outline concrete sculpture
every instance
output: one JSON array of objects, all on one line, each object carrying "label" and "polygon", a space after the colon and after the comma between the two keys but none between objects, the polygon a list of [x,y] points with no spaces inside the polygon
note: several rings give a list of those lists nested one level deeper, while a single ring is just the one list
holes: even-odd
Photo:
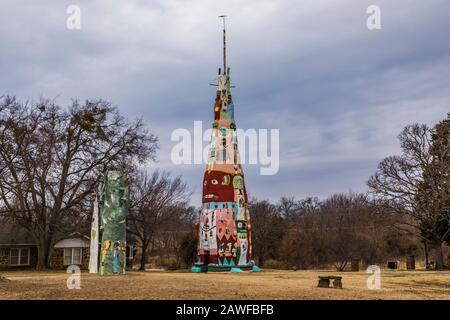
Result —
[{"label": "concrete sculpture", "polygon": [[226,63],[226,37],[224,20],[223,37],[223,70],[219,69],[216,96],[214,104],[214,118],[207,165],[204,175],[203,182],[202,212],[200,217],[199,230],[198,260],[192,270],[194,272],[219,271],[231,271],[236,272],[240,269],[251,269],[254,265],[252,259],[251,226],[247,195],[244,180],[244,175],[240,161],[234,114],[234,106],[230,89],[230,71]]},{"label": "concrete sculpture", "polygon": [[122,174],[117,171],[108,171],[105,176],[99,197],[99,210],[101,221],[102,236],[100,262],[100,275],[124,274],[126,266],[126,219],[128,210],[129,194],[129,188]]}]

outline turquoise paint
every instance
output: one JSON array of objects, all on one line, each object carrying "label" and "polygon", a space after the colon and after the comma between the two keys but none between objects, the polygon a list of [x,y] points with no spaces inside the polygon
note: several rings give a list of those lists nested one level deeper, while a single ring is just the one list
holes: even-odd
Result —
[{"label": "turquoise paint", "polygon": [[229,119],[232,120],[234,120],[234,105],[235,104],[231,103],[227,105]]},{"label": "turquoise paint", "polygon": [[261,270],[258,266],[254,265],[252,268],[252,271],[255,272],[260,272]]},{"label": "turquoise paint", "polygon": [[198,273],[207,272],[207,268],[205,267],[194,266],[191,268],[191,272],[196,273]]},{"label": "turquoise paint", "polygon": [[118,273],[119,272],[118,267],[118,256],[117,251],[114,251],[113,262],[113,269],[114,273]]}]

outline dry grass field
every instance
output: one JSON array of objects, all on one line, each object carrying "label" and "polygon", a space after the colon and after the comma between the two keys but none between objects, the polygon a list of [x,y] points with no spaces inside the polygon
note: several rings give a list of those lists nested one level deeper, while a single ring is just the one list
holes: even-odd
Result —
[{"label": "dry grass field", "polygon": [[[381,276],[381,290],[368,290],[366,283],[368,275],[364,272],[350,272],[340,273],[333,271],[283,271],[265,270],[259,273],[243,273],[239,274],[223,273],[195,274],[187,272],[130,272],[122,277],[103,277],[82,272],[81,279],[81,290],[68,290],[66,284],[68,274],[61,272],[7,271],[0,273],[9,280],[0,282],[0,299],[159,299],[321,299],[443,299],[450,300],[450,272],[416,271],[412,272],[383,270]],[[343,277],[343,289],[317,288],[317,279],[319,275],[339,275]]]}]

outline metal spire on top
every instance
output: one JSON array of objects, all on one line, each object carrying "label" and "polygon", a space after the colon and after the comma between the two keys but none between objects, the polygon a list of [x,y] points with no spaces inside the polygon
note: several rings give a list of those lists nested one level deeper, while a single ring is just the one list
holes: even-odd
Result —
[{"label": "metal spire on top", "polygon": [[221,15],[218,17],[223,19],[223,73],[224,75],[227,74],[226,56],[226,38],[225,21],[226,15]]}]

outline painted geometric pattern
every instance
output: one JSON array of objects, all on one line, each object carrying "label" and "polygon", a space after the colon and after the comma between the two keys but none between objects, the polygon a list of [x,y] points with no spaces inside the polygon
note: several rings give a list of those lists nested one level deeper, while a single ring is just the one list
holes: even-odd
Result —
[{"label": "painted geometric pattern", "polygon": [[200,219],[198,256],[201,262],[205,265],[220,267],[247,266],[252,256],[250,229],[251,230],[247,196],[244,181],[244,176],[240,161],[234,116],[234,106],[231,95],[229,75],[218,75],[218,88],[214,105],[214,118],[207,166],[204,174],[203,185],[203,207]]}]

